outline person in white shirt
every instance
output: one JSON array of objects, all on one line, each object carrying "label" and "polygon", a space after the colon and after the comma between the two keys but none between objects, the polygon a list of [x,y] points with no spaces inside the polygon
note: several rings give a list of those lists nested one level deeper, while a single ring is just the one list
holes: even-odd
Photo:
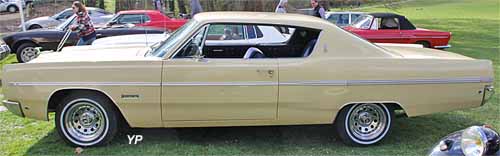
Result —
[{"label": "person in white shirt", "polygon": [[276,13],[287,13],[287,6],[288,0],[280,0],[280,1],[277,6],[275,10]]}]

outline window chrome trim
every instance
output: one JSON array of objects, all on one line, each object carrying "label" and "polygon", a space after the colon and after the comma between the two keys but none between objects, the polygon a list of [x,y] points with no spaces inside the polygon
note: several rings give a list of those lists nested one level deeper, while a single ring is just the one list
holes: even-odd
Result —
[{"label": "window chrome trim", "polygon": [[265,81],[243,81],[239,82],[235,81],[229,82],[159,82],[11,82],[8,84],[15,86],[159,86],[228,86],[274,86],[278,85],[283,86],[344,86],[367,85],[401,85],[424,84],[442,84],[465,83],[493,83],[493,77],[464,77],[462,78],[449,78],[427,79],[418,79],[396,80],[330,80],[308,81],[287,81],[283,82]]}]

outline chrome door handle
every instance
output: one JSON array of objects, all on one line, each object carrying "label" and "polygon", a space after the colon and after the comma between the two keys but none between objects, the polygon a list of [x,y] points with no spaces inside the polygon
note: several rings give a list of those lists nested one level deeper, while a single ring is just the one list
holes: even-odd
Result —
[{"label": "chrome door handle", "polygon": [[273,75],[274,74],[274,70],[268,70],[268,72],[267,70],[268,74]]},{"label": "chrome door handle", "polygon": [[221,49],[215,49],[211,51],[215,52],[223,52],[225,50]]}]

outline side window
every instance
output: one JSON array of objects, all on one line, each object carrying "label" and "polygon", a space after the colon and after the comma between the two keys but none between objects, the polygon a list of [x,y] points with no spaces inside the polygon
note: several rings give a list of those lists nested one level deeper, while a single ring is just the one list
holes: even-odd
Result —
[{"label": "side window", "polygon": [[339,19],[339,16],[341,15],[337,14],[332,14],[326,19],[332,23],[336,24],[338,19]]},{"label": "side window", "polygon": [[146,16],[142,14],[125,14],[120,17],[119,17],[117,22],[121,24],[129,23],[136,24],[140,24],[146,22],[144,21],[149,21],[149,18]]},{"label": "side window", "polygon": [[[321,30],[312,29],[308,28],[294,27],[283,25],[271,25],[223,24],[212,24],[208,29],[206,40],[202,48],[203,54],[205,58],[234,59],[247,59],[270,58],[295,58],[306,57],[312,54]],[[242,29],[246,30],[248,39],[244,40],[233,40],[235,39],[226,40],[225,36],[239,36],[244,37],[228,30],[234,30],[238,31]],[[186,52],[190,50],[182,50]]]},{"label": "side window", "polygon": [[383,18],[381,19],[380,20],[380,24],[379,29],[382,30],[390,30],[399,29],[399,22],[397,18]]},{"label": "side window", "polygon": [[209,26],[207,40],[241,40],[245,39],[244,34],[243,25],[227,24],[214,24]]},{"label": "side window", "polygon": [[199,53],[197,52],[202,52],[204,37],[206,30],[206,26],[199,31],[190,39],[188,41],[184,46],[184,47],[180,49],[180,51],[176,54],[174,58],[192,58],[192,57],[197,55]]},{"label": "side window", "polygon": [[251,25],[247,25],[245,26],[247,33],[248,39],[253,39],[258,38],[255,36],[257,36],[255,31],[256,27],[257,26]]},{"label": "side window", "polygon": [[66,19],[72,16],[73,14],[72,10],[69,10],[65,11],[58,16],[58,19]]},{"label": "side window", "polygon": [[263,38],[264,35],[263,34],[261,30],[258,26],[255,26],[257,37],[258,38]]},{"label": "side window", "polygon": [[362,15],[360,14],[351,14],[351,21],[356,21],[357,19],[358,18]]}]

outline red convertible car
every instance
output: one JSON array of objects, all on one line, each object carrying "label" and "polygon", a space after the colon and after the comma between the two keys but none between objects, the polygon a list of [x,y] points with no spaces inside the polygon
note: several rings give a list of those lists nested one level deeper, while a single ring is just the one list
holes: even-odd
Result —
[{"label": "red convertible car", "polygon": [[416,44],[420,44],[425,47],[430,48],[441,49],[450,48],[449,41],[451,38],[451,33],[447,32],[417,28],[405,17],[397,14],[389,13],[371,13],[362,16],[357,19],[353,24],[345,28],[345,29],[358,35],[372,42],[379,43],[395,43]]},{"label": "red convertible car", "polygon": [[171,18],[165,15],[159,11],[153,10],[130,10],[126,11],[121,11],[116,14],[107,24],[107,26],[120,25],[129,24],[133,24],[136,26],[148,27],[152,27],[164,29],[168,31],[174,31],[183,25],[188,21],[185,19],[177,19]]}]

